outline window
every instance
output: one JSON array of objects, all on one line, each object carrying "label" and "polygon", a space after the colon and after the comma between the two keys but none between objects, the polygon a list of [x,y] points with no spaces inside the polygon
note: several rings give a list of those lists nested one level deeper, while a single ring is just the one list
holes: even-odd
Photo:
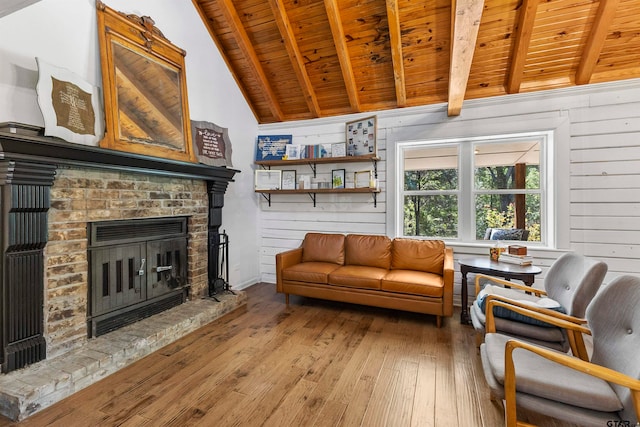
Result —
[{"label": "window", "polygon": [[545,186],[549,181],[546,154],[550,151],[551,134],[546,132],[456,140],[426,141],[399,144],[400,186],[398,233],[406,237],[417,236],[472,242],[491,238],[490,229],[520,229],[529,242],[547,243],[551,232],[548,219],[551,206],[550,190]]}]

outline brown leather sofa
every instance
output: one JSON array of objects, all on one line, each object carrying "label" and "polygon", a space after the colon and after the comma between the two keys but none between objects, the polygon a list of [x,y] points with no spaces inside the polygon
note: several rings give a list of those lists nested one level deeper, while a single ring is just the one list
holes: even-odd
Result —
[{"label": "brown leather sofa", "polygon": [[444,242],[437,240],[424,240],[397,238],[392,240],[386,236],[372,235],[308,233],[300,247],[276,255],[277,292],[284,293],[287,305],[290,294],[437,315],[437,327],[441,327],[442,316],[452,317],[453,307],[453,252],[451,248],[446,248]]}]

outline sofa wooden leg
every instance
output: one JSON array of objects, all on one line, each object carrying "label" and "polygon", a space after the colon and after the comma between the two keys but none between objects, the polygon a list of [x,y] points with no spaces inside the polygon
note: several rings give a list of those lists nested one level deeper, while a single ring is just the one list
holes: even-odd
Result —
[{"label": "sofa wooden leg", "polygon": [[285,302],[288,307],[289,304],[289,294],[285,294]]},{"label": "sofa wooden leg", "polygon": [[441,328],[442,324],[442,316],[438,316],[440,315],[436,316],[436,322],[437,328]]}]

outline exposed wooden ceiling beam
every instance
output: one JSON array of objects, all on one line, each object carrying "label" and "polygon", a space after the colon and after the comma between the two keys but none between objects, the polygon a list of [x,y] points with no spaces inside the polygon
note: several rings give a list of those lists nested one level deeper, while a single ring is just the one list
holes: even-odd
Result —
[{"label": "exposed wooden ceiling beam", "polygon": [[218,38],[213,30],[213,27],[207,15],[207,11],[203,10],[203,6],[200,2],[203,0],[191,0],[194,6],[216,46],[218,51],[223,58],[227,67],[244,97],[248,106],[251,108],[252,112],[257,119],[260,120],[260,116],[256,110],[249,94],[247,91],[247,86],[243,83],[241,78],[237,73],[233,63],[228,56],[224,46]]},{"label": "exposed wooden ceiling beam", "polygon": [[519,11],[517,27],[515,32],[511,57],[511,65],[507,75],[506,89],[507,93],[516,93],[520,91],[524,68],[534,26],[537,8],[539,0],[524,0]]},{"label": "exposed wooden ceiling beam", "polygon": [[484,0],[454,0],[452,3],[452,26],[451,49],[448,101],[448,116],[459,116],[464,99],[474,53],[476,42],[484,5]]},{"label": "exposed wooden ceiling beam", "polygon": [[247,60],[248,64],[252,69],[254,74],[260,83],[264,94],[268,100],[269,108],[272,114],[277,121],[284,121],[284,115],[280,108],[277,98],[261,65],[257,54],[253,48],[251,41],[246,31],[231,0],[219,0],[218,4],[223,15],[228,24],[237,38],[236,41],[240,49]]},{"label": "exposed wooden ceiling beam", "polygon": [[293,34],[288,16],[282,0],[269,0],[272,11],[281,36],[282,36],[287,52],[301,88],[304,94],[307,105],[309,109],[314,117],[320,117],[321,112],[316,95],[310,80],[297,43]]},{"label": "exposed wooden ceiling beam", "polygon": [[344,82],[347,92],[351,108],[355,112],[360,112],[361,109],[351,62],[346,44],[346,40],[338,9],[337,0],[324,0],[324,3],[332,33],[334,42],[337,52]]},{"label": "exposed wooden ceiling beam", "polygon": [[576,73],[575,84],[585,84],[589,82],[596,66],[607,36],[609,28],[615,16],[619,0],[600,0],[596,16],[583,51],[579,65]]},{"label": "exposed wooden ceiling beam", "polygon": [[387,0],[386,5],[390,39],[390,43],[394,73],[396,100],[398,107],[405,107],[407,102],[406,95],[404,65],[399,14],[397,0]]}]

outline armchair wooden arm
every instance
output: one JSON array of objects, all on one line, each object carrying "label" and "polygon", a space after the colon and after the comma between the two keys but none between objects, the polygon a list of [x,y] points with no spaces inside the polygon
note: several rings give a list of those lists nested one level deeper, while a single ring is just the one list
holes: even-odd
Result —
[{"label": "armchair wooden arm", "polygon": [[545,296],[547,295],[546,291],[539,289],[519,284],[502,279],[493,276],[482,274],[477,274],[475,277],[475,285],[476,297],[480,291],[480,279],[484,279],[483,278],[495,283],[504,285],[514,289],[518,289],[523,291],[532,293],[538,296]]},{"label": "armchair wooden arm", "polygon": [[[485,314],[486,318],[485,327],[487,333],[496,333],[495,317],[493,311],[493,307],[502,307],[520,314],[548,323],[566,330],[572,354],[583,360],[588,360],[588,355],[582,334],[592,335],[590,329],[584,326],[586,320],[556,312],[552,310],[539,309],[524,305],[516,301],[506,299],[502,300],[495,295],[488,295],[486,302],[486,307]],[[562,317],[557,316],[562,314]]]},{"label": "armchair wooden arm", "polygon": [[517,348],[521,348],[537,354],[547,359],[568,367],[619,385],[630,389],[636,415],[640,420],[640,380],[630,377],[619,372],[578,358],[520,341],[516,340],[508,340],[505,349],[505,376],[504,385],[506,405],[506,427],[525,426],[531,425],[517,422],[516,401],[516,378],[515,367],[513,359],[513,351]]}]

